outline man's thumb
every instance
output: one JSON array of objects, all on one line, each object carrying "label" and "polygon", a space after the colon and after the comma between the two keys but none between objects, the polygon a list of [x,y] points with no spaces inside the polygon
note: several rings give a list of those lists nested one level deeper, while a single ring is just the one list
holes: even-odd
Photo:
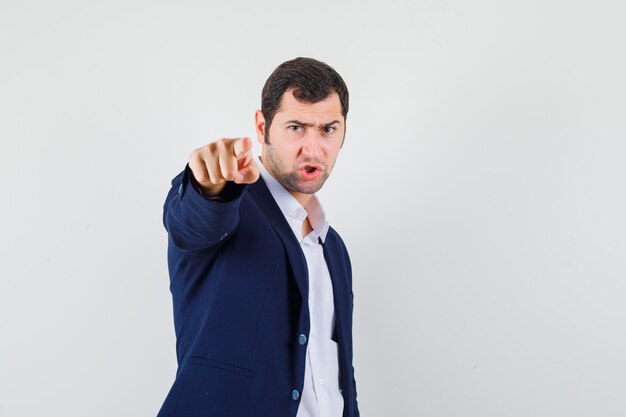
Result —
[{"label": "man's thumb", "polygon": [[259,169],[254,160],[251,160],[250,163],[240,170],[239,170],[238,174],[235,179],[235,182],[239,184],[249,184],[253,183],[257,181],[260,175]]}]

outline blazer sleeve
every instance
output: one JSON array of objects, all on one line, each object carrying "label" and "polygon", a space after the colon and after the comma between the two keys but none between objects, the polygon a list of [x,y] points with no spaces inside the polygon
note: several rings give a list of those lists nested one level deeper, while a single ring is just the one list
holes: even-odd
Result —
[{"label": "blazer sleeve", "polygon": [[219,198],[203,196],[196,187],[191,170],[187,164],[184,170],[172,180],[171,187],[164,204],[163,222],[171,243],[182,252],[189,253],[203,251],[215,247],[230,237],[236,230],[239,223],[239,207],[248,185],[241,185],[228,182]]}]

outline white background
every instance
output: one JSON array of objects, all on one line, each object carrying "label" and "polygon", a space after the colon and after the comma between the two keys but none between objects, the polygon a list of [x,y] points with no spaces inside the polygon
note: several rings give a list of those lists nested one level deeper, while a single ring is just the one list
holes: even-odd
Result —
[{"label": "white background", "polygon": [[2,180],[0,211],[0,416],[154,416],[176,374],[175,345],[166,260],[166,235],[161,223],[162,205],[171,179],[183,168],[190,151],[220,137],[253,136],[253,117],[265,79],[279,63],[297,56],[311,56],[329,63],[342,74],[352,94],[346,141],[334,171],[321,196],[331,220],[349,246],[354,268],[355,314],[355,367],[362,416],[426,417],[626,416],[626,197],[624,188],[626,140],[626,8],[623,1],[420,1],[352,2],[70,1],[0,1],[0,172]]}]

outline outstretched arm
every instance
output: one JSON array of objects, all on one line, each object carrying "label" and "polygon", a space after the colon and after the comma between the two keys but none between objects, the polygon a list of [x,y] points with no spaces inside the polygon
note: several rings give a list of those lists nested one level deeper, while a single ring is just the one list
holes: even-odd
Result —
[{"label": "outstretched arm", "polygon": [[217,245],[234,232],[239,221],[239,205],[247,184],[255,182],[259,176],[259,171],[253,159],[251,142],[249,138],[239,138],[235,139],[222,139],[191,152],[187,168],[172,180],[172,187],[165,201],[163,221],[172,242],[177,248],[185,252],[193,252],[205,250]]}]

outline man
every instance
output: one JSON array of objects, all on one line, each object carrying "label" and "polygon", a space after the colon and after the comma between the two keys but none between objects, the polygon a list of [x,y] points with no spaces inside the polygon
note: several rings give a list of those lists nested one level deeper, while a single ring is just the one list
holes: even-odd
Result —
[{"label": "man", "polygon": [[329,225],[316,194],[330,174],[344,139],[349,94],[342,78],[327,64],[308,58],[297,58],[280,65],[267,80],[262,93],[262,110],[255,113],[255,129],[263,150],[259,162],[255,162],[250,138],[221,139],[192,152],[186,169],[174,179],[164,207],[164,223],[169,235],[168,257],[177,341],[178,370],[175,381],[158,416],[265,417],[359,417],[352,361],[352,317],[353,299],[351,269],[348,254],[340,237]]}]

